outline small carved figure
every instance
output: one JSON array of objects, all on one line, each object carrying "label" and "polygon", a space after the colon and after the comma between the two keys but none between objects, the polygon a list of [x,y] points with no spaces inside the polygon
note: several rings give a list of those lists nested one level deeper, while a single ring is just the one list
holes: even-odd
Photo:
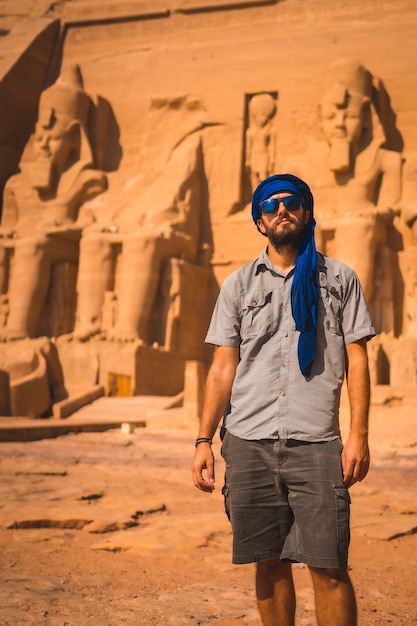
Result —
[{"label": "small carved figure", "polygon": [[276,104],[274,99],[269,93],[261,93],[253,96],[250,101],[249,106],[249,126],[246,132],[246,166],[249,173],[252,191],[260,182],[274,171],[276,143],[276,129],[273,122],[273,119],[276,113]]}]

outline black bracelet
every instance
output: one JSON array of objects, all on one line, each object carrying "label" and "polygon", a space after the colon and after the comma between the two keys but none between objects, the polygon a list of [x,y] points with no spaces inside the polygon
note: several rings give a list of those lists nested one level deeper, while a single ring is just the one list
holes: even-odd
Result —
[{"label": "black bracelet", "polygon": [[212,444],[212,439],[202,437],[204,438],[197,438],[195,442],[195,447],[196,447],[201,443],[205,443],[205,442],[210,444],[211,446]]}]

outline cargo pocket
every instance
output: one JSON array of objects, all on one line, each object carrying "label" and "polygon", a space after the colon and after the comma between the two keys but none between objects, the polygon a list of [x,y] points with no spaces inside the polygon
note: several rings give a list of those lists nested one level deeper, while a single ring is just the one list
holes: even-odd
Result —
[{"label": "cargo pocket", "polygon": [[344,487],[334,486],[336,498],[336,507],[337,529],[337,542],[348,545],[350,537],[350,527],[349,523],[350,517],[350,505],[351,499],[348,490]]},{"label": "cargo pocket", "polygon": [[225,512],[230,522],[231,518],[230,515],[229,496],[229,487],[225,484],[222,489],[222,493],[224,497],[224,504]]}]

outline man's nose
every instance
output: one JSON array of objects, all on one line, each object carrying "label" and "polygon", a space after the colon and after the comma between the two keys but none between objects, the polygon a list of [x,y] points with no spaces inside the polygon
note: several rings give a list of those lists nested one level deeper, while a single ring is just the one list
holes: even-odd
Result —
[{"label": "man's nose", "polygon": [[285,205],[282,199],[278,199],[279,204],[278,207],[277,214],[279,215],[283,213],[286,214],[288,213],[288,210]]}]

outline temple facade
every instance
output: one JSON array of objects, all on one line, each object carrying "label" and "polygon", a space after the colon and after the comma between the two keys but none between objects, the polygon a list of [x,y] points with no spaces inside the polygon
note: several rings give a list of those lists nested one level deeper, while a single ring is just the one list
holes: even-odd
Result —
[{"label": "temple facade", "polygon": [[257,256],[266,243],[251,221],[250,198],[256,184],[271,173],[294,173],[309,183],[315,199],[317,249],[352,266],[359,275],[378,335],[368,345],[373,386],[397,397],[417,393],[417,74],[415,65],[417,8],[410,0],[387,1],[285,0],[75,0],[58,3],[20,1],[18,14],[2,1],[0,87],[0,173],[1,207],[0,244],[0,415],[64,416],[100,395],[182,395],[188,379],[199,389],[212,353],[203,340],[220,285],[228,274]]}]

